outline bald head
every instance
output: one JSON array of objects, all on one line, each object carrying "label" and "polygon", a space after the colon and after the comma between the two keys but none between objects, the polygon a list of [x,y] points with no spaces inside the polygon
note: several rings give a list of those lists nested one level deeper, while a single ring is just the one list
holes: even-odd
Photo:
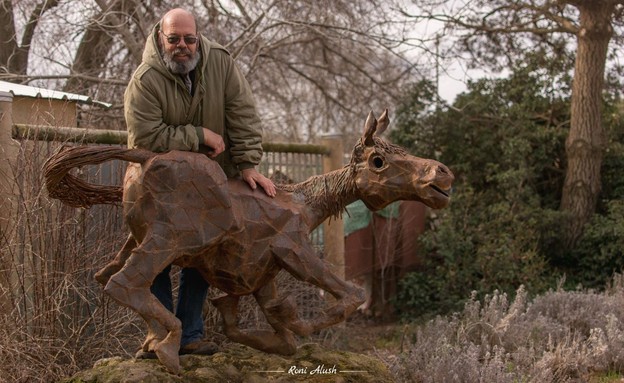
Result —
[{"label": "bald head", "polygon": [[161,24],[161,28],[165,34],[172,34],[171,29],[178,31],[184,31],[184,33],[176,33],[180,35],[189,34],[196,34],[197,30],[194,15],[189,12],[185,10],[180,8],[176,8],[169,11],[163,16]]}]

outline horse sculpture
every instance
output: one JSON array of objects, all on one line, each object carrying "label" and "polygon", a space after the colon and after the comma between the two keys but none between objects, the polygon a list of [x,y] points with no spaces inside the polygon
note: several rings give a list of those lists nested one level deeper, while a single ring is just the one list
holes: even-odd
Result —
[{"label": "horse sculpture", "polygon": [[[104,290],[119,303],[136,311],[147,322],[148,332],[142,350],[153,351],[170,372],[178,373],[180,369],[178,352],[181,334],[181,322],[151,294],[150,287],[155,277],[170,264],[197,268],[211,285],[224,293],[212,301],[223,318],[224,332],[229,339],[266,352],[286,355],[296,353],[295,334],[303,336],[343,321],[364,301],[363,290],[337,277],[317,256],[309,240],[309,233],[329,217],[340,215],[348,203],[361,199],[371,210],[378,210],[396,200],[419,200],[435,210],[449,204],[449,192],[454,178],[450,170],[440,162],[410,156],[405,150],[378,137],[388,127],[389,121],[386,110],[378,120],[370,113],[366,121],[364,134],[354,147],[350,163],[343,168],[293,185],[278,185],[277,197],[271,198],[259,190],[252,190],[242,179],[228,179],[216,162],[201,154],[177,151],[159,154],[143,150],[93,146],[63,147],[47,161],[44,167],[47,188],[51,196],[73,206],[88,207],[94,204],[123,202],[124,216],[131,233],[123,247],[112,262],[96,274],[96,279],[105,286]],[[335,296],[335,303],[314,320],[304,321],[297,316],[294,300],[290,295],[278,296],[275,278],[282,268],[298,279],[317,286]],[[130,161],[123,188],[88,184],[69,173],[72,168],[107,161],[113,159]],[[237,308],[240,296],[252,293],[273,330],[242,330],[237,327]]]}]

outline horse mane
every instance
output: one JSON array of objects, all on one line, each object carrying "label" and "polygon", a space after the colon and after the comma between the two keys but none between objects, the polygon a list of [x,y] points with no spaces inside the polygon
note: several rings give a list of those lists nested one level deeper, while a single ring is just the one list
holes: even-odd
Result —
[{"label": "horse mane", "polygon": [[280,184],[275,186],[280,189],[288,192],[297,193],[303,195],[306,204],[329,214],[329,216],[335,216],[340,217],[351,197],[357,191],[354,178],[355,174],[355,168],[348,164],[344,168],[320,175],[314,176],[305,181],[295,184]]}]

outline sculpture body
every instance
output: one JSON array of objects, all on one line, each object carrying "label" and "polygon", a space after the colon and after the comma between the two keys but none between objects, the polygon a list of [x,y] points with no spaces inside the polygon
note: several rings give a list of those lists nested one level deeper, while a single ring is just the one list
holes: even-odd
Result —
[{"label": "sculpture body", "polygon": [[[363,290],[335,276],[315,253],[309,239],[309,233],[327,218],[341,213],[347,204],[361,198],[370,209],[377,210],[397,200],[419,200],[433,208],[442,208],[448,204],[453,175],[445,166],[436,161],[417,158],[375,136],[385,130],[389,121],[385,112],[378,121],[370,114],[362,138],[355,146],[350,164],[339,170],[293,185],[280,185],[276,198],[270,198],[259,190],[251,190],[243,180],[226,178],[216,162],[201,154],[175,151],[159,154],[136,149],[79,147],[62,150],[49,159],[46,165],[46,182],[50,195],[75,206],[119,202],[121,190],[84,184],[67,172],[74,166],[99,163],[114,158],[131,161],[125,177],[123,195],[124,217],[131,232],[125,244],[114,260],[95,276],[112,298],[140,314],[148,325],[148,336],[143,345],[144,350],[154,350],[162,363],[172,372],[179,372],[180,321],[149,292],[153,279],[169,264],[198,268],[208,282],[224,294],[211,301],[222,314],[225,334],[232,340],[270,353],[291,354],[297,350],[294,334],[303,336],[343,321],[364,301]],[[298,318],[293,297],[278,295],[275,278],[281,269],[332,294],[337,301],[318,318],[308,322]],[[236,315],[239,297],[252,293],[273,330],[242,330],[237,327]]]}]

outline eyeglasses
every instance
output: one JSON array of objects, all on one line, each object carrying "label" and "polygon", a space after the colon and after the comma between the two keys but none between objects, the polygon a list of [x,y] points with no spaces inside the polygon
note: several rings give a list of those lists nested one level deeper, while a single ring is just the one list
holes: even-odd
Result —
[{"label": "eyeglasses", "polygon": [[[175,45],[179,44],[182,38],[182,37],[175,35],[168,35],[161,31],[160,32],[161,34],[166,37],[168,43],[174,45]],[[183,37],[185,44],[190,45],[197,43],[198,39],[198,37],[193,35],[187,35]]]}]

